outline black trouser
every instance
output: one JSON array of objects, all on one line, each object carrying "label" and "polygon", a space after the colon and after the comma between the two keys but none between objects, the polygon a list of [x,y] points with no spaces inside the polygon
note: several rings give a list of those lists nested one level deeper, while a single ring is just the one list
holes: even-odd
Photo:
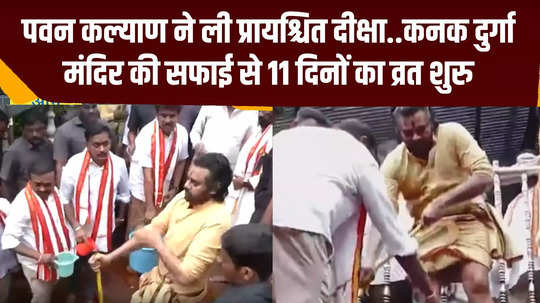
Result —
[{"label": "black trouser", "polygon": [[[113,250],[118,248],[119,247],[124,243],[125,243],[125,237],[126,233],[127,223],[128,222],[124,221],[125,222],[117,226],[116,227],[112,234],[112,248]],[[127,220],[127,217],[123,219]],[[118,213],[118,209],[117,212],[115,213]]]},{"label": "black trouser", "polygon": [[[391,303],[408,303],[412,302],[412,289],[409,282],[406,280],[390,283]],[[373,285],[369,287],[369,295],[361,302],[370,303],[383,303],[383,293],[385,285]]]},{"label": "black trouser", "polygon": [[72,291],[76,296],[76,302],[88,302],[92,300],[96,297],[97,293],[96,278],[96,274],[91,268],[88,262],[91,255],[86,256],[81,256],[75,264],[74,273],[71,279]]}]

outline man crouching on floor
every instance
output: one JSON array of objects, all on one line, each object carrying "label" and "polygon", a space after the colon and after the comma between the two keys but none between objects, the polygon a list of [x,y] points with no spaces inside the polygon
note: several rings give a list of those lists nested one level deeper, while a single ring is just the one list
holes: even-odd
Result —
[{"label": "man crouching on floor", "polygon": [[171,302],[194,303],[201,302],[207,294],[207,283],[211,268],[220,252],[222,235],[230,226],[230,216],[223,202],[227,194],[227,189],[232,179],[232,173],[228,161],[223,155],[215,153],[209,153],[194,161],[190,168],[185,186],[185,198],[175,197],[158,216],[154,218],[150,224],[136,232],[132,238],[116,250],[108,254],[97,254],[91,257],[89,262],[94,271],[98,271],[119,257],[142,247],[148,247],[155,248],[159,258],[159,264],[140,278],[138,291],[133,294],[131,303],[148,303],[154,298],[154,302]]}]

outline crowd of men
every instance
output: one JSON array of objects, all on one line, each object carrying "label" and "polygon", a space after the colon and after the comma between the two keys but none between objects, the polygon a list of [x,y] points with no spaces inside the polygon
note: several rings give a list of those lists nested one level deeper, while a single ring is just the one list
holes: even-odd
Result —
[{"label": "crowd of men", "polygon": [[[240,110],[230,106],[134,105],[122,106],[85,104],[81,105],[77,114],[57,128],[52,141],[47,138],[47,117],[38,106],[25,112],[19,118],[22,124],[22,134],[2,153],[0,215],[0,303],[8,302],[13,273],[22,270],[32,294],[31,303],[49,302],[59,279],[54,260],[62,251],[80,254],[70,281],[68,302],[95,302],[97,296],[95,271],[106,273],[108,265],[142,247],[154,249],[159,259],[158,265],[140,277],[139,287],[131,298],[131,302],[209,302],[208,287],[210,276],[221,276],[233,286],[215,301],[219,303],[240,302],[271,302],[272,242],[270,224],[272,193],[272,127],[274,112]],[[5,131],[10,117],[0,112],[0,132]],[[96,247],[93,253],[85,255],[76,247],[82,244]],[[128,115],[124,123],[112,118],[119,111]]]},{"label": "crowd of men", "polygon": [[[504,218],[485,198],[493,183],[494,171],[485,152],[463,126],[455,122],[439,123],[430,107],[395,107],[387,120],[393,123],[400,143],[391,141],[378,145],[370,127],[358,119],[346,119],[334,125],[316,108],[302,108],[298,112],[291,128],[274,135],[275,152],[273,237],[274,253],[274,286],[277,302],[299,303],[318,302],[440,302],[442,296],[449,302],[495,302],[499,295],[498,260],[505,260],[508,266],[510,302],[526,302],[528,284],[525,236],[528,232],[523,209],[530,208],[533,215],[531,233],[534,251],[539,243],[538,228],[538,182],[532,175],[529,201],[521,194],[510,204]],[[531,152],[519,155],[517,166],[538,166],[538,157]],[[513,182],[521,183],[519,173]],[[536,253],[533,261],[538,264]]]}]

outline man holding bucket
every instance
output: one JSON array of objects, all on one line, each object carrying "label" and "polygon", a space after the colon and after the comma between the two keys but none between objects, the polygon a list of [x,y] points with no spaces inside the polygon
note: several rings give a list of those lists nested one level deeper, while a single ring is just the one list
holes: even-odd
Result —
[{"label": "man holding bucket", "polygon": [[221,154],[213,153],[208,153],[194,160],[190,168],[185,186],[185,199],[178,194],[150,224],[134,233],[134,236],[118,249],[109,254],[97,254],[91,257],[89,263],[96,272],[119,257],[142,247],[154,248],[159,257],[159,264],[140,278],[140,289],[132,296],[131,303],[148,303],[154,298],[154,302],[171,302],[194,303],[200,302],[206,297],[208,277],[211,269],[218,256],[221,246],[221,236],[230,226],[230,215],[223,202],[232,179],[232,172],[227,158]]},{"label": "man holding bucket", "polygon": [[[112,251],[112,235],[116,225],[125,218],[127,204],[130,198],[127,168],[123,159],[110,152],[111,144],[111,134],[107,125],[101,122],[97,122],[87,127],[85,133],[87,143],[86,149],[70,158],[64,168],[62,175],[60,190],[66,201],[64,207],[67,219],[75,232],[77,243],[77,252],[81,257],[81,261],[76,263],[73,289],[77,297],[77,302],[92,302],[96,292],[95,275],[89,266],[87,261],[91,252],[95,249],[106,253]],[[120,201],[119,206],[119,219],[115,219],[115,201]]]},{"label": "man holding bucket", "polygon": [[[52,159],[44,159],[34,163],[30,168],[30,176],[28,184],[15,198],[12,204],[10,213],[6,220],[6,225],[2,239],[2,248],[7,249],[14,249],[25,276],[28,281],[32,291],[32,303],[50,303],[51,295],[63,268],[56,269],[55,260],[60,253],[65,252],[73,252],[74,244],[73,234],[66,223],[62,206],[65,202],[55,187],[55,168]],[[77,256],[69,253],[66,255],[73,258],[67,265],[71,267]]]}]

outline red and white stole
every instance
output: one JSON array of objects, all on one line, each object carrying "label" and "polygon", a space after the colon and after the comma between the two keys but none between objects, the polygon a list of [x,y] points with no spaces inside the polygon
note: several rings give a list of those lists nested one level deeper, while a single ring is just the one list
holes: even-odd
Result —
[{"label": "red and white stole", "polygon": [[178,155],[176,146],[178,139],[178,132],[176,128],[170,135],[173,136],[171,146],[166,157],[165,136],[160,128],[156,119],[153,126],[154,127],[151,139],[151,147],[152,167],[154,175],[154,202],[157,208],[161,208],[163,205],[164,192],[168,191],[168,183],[166,184],[165,180],[171,180],[173,174],[176,166],[177,157]]},{"label": "red and white stole", "polygon": [[352,302],[350,303],[355,303],[361,285],[359,284],[364,281],[359,281],[359,275],[360,269],[362,265],[362,255],[364,235],[366,224],[367,215],[367,211],[363,202],[360,206],[360,211],[359,218],[357,224],[357,241],[355,250],[354,255],[353,267],[351,281],[351,294]]},{"label": "red and white stole", "polygon": [[[251,148],[247,156],[244,170],[243,175],[247,178],[255,176],[260,174],[262,166],[259,164],[261,159],[272,147],[272,126],[270,123],[259,136],[255,143]],[[236,216],[239,208],[239,204],[241,197],[245,194],[245,189],[243,188],[236,198],[234,204],[232,208],[233,220],[234,222],[236,220]]]},{"label": "red and white stole", "polygon": [[[77,182],[75,194],[75,213],[77,221],[83,225],[93,221],[91,237],[97,245],[97,237],[101,225],[105,224],[107,236],[107,252],[112,251],[112,234],[114,227],[114,222],[113,218],[114,214],[114,171],[110,154],[105,163],[102,171],[95,214],[95,218],[91,206],[90,195],[90,191],[95,189],[91,189],[87,181],[87,175],[91,157],[88,151],[86,151],[79,176]],[[85,221],[81,214],[81,204],[87,206],[88,214]],[[106,216],[106,220],[101,220],[104,215]],[[104,197],[106,200],[104,204]]]},{"label": "red and white stole", "polygon": [[256,142],[251,148],[247,156],[246,161],[244,172],[244,176],[249,177],[255,176],[259,174],[261,169],[259,163],[261,158],[266,154],[267,154],[267,150],[271,149],[272,127],[270,123],[264,130],[260,135]]},{"label": "red and white stole", "polygon": [[[29,208],[32,228],[36,241],[36,247],[39,252],[43,254],[57,254],[64,251],[71,250],[72,246],[68,229],[65,222],[63,210],[58,194],[55,188],[52,193],[55,202],[56,214],[53,214],[59,217],[60,227],[56,224],[52,213],[47,202],[37,198],[29,182],[25,189],[25,195]],[[36,278],[46,281],[54,281],[59,279],[55,268],[44,264],[38,264]],[[54,244],[51,236],[54,234]]]}]

